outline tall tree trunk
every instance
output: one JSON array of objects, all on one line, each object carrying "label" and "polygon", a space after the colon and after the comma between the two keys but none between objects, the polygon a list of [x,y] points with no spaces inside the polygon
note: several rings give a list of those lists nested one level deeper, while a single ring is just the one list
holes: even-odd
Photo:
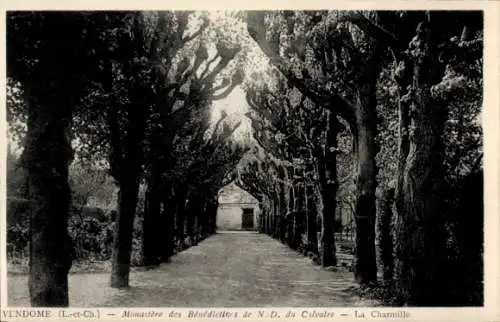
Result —
[{"label": "tall tree trunk", "polygon": [[385,285],[390,286],[392,282],[394,266],[393,247],[393,235],[391,226],[393,215],[392,207],[394,202],[394,188],[390,188],[383,191],[382,199],[380,202],[380,213],[377,219],[378,223],[379,240],[380,258],[382,263],[383,273],[383,278]]},{"label": "tall tree trunk", "polygon": [[275,200],[271,198],[270,197],[269,202],[270,204],[268,218],[268,235],[272,237],[273,229],[273,222],[275,211],[276,206],[275,205]]},{"label": "tall tree trunk", "polygon": [[204,218],[203,238],[205,238],[211,235],[212,234],[211,230],[212,224],[213,204],[213,197],[211,198],[207,198],[206,203],[206,209],[204,214],[203,215],[205,219]]},{"label": "tall tree trunk", "polygon": [[265,196],[263,196],[262,200],[260,203],[260,226],[259,228],[261,233],[266,233],[266,226],[267,208],[267,200]]},{"label": "tall tree trunk", "polygon": [[265,233],[265,225],[266,213],[265,204],[265,200],[263,197],[263,199],[259,204],[260,213],[259,214],[259,233]]},{"label": "tall tree trunk", "polygon": [[129,278],[131,254],[132,244],[133,226],[138,197],[139,185],[139,176],[136,169],[135,173],[131,171],[119,182],[118,213],[116,220],[113,245],[112,264],[112,269],[110,281],[110,286],[117,288],[129,287]]},{"label": "tall tree trunk", "polygon": [[356,193],[355,210],[356,234],[356,249],[354,271],[356,281],[362,284],[368,284],[375,283],[377,278],[375,239],[376,205],[376,198],[375,194],[377,183],[376,181],[377,169],[375,158],[379,150],[376,141],[377,130],[376,101],[375,90],[378,73],[372,70],[373,74],[366,75],[364,84],[360,85],[356,111],[356,117],[357,129],[354,137],[357,159]]},{"label": "tall tree trunk", "polygon": [[[293,192],[293,199],[292,207],[287,214],[287,242],[290,248],[297,249],[298,245],[296,243],[297,232],[296,229],[296,219],[297,213],[300,209],[299,205],[300,193],[300,188],[298,185],[294,185],[292,190]],[[293,168],[292,175],[292,181],[296,178],[295,168]]]},{"label": "tall tree trunk", "polygon": [[[278,195],[280,200],[279,218],[279,222],[277,224],[277,238],[281,240],[282,240],[282,234],[283,236],[282,227],[283,227],[282,222],[284,221],[286,222],[288,202],[286,194],[287,185],[284,182],[280,184],[280,190]],[[285,177],[284,175],[282,180],[285,180],[286,176]]]},{"label": "tall tree trunk", "polygon": [[274,197],[275,203],[275,207],[272,225],[273,226],[272,233],[273,238],[279,238],[279,221],[281,218],[281,197],[280,199],[281,189],[280,184],[277,184],[277,186]]},{"label": "tall tree trunk", "polygon": [[160,217],[161,205],[161,194],[159,182],[159,176],[157,173],[153,173],[149,179],[145,199],[145,204],[143,226],[143,241],[142,247],[144,266],[157,265],[160,263],[160,252],[159,248],[161,244],[159,240],[160,234],[160,225],[161,221]]},{"label": "tall tree trunk", "polygon": [[317,183],[313,187],[313,198],[315,206],[314,207],[316,211],[316,216],[315,220],[316,224],[316,241],[317,253],[319,256],[320,260],[323,253],[322,233],[322,229],[323,225],[322,223],[324,207],[323,204],[323,199],[321,193],[321,189]]},{"label": "tall tree trunk", "polygon": [[335,114],[329,111],[325,111],[328,125],[326,131],[326,147],[323,153],[324,157],[319,158],[318,162],[320,178],[321,195],[323,200],[323,206],[322,227],[321,238],[322,250],[321,254],[322,264],[324,267],[337,265],[334,229],[334,224],[336,208],[336,196],[338,188],[337,167],[336,155],[337,143],[338,121]]},{"label": "tall tree trunk", "polygon": [[201,196],[202,197],[198,197],[196,203],[192,206],[194,206],[193,221],[193,232],[192,245],[197,245],[200,240],[200,236],[202,224],[202,216],[204,216],[204,207],[205,201],[204,203],[205,198]]},{"label": "tall tree trunk", "polygon": [[70,188],[68,182],[68,166],[72,159],[71,138],[69,134],[71,123],[71,100],[62,93],[56,93],[53,88],[34,88],[27,90],[28,120],[28,126],[25,157],[27,163],[29,190],[31,205],[29,276],[28,282],[31,306],[60,307],[68,306],[68,280],[67,275],[71,265],[71,243],[67,230],[67,223],[70,204]]},{"label": "tall tree trunk", "polygon": [[209,219],[208,226],[208,233],[209,235],[217,233],[216,232],[216,221],[218,206],[218,201],[215,196],[214,199],[209,201],[207,208],[207,214]]},{"label": "tall tree trunk", "polygon": [[291,184],[289,188],[289,197],[288,208],[288,212],[292,212],[295,211],[295,204],[296,196],[295,189],[296,189],[294,184]]},{"label": "tall tree trunk", "polygon": [[214,209],[215,202],[214,198],[216,197],[212,196],[206,199],[206,208],[204,216],[205,217],[204,224],[204,235],[203,239],[213,234],[212,224],[214,216],[213,217],[214,212],[214,210],[216,214],[217,208]]},{"label": "tall tree trunk", "polygon": [[176,223],[176,234],[180,249],[184,249],[185,229],[185,223],[186,215],[185,211],[186,201],[186,189],[183,187],[178,187],[175,191],[176,208],[177,212]]},{"label": "tall tree trunk", "polygon": [[[404,264],[399,262],[403,255],[399,252],[404,248],[397,246],[405,241],[398,239],[405,234],[400,230],[405,228],[401,223],[404,213],[404,194],[403,189],[405,168],[410,144],[409,140],[410,122],[410,117],[411,93],[407,92],[407,88],[412,82],[412,66],[410,60],[406,60],[399,63],[399,72],[395,78],[399,94],[398,107],[398,117],[399,121],[398,136],[398,159],[394,201],[396,212],[392,220],[394,231],[393,235],[394,257],[394,262],[395,268]],[[398,271],[404,272],[404,270],[393,270],[393,280],[398,280],[399,278]],[[401,276],[402,280],[407,277]]]},{"label": "tall tree trunk", "polygon": [[195,197],[194,196],[190,196],[186,206],[186,233],[189,240],[190,247],[193,243],[194,239],[194,232],[196,204],[197,202]]},{"label": "tall tree trunk", "polygon": [[280,221],[279,226],[280,224],[280,233],[279,238],[282,243],[287,243],[288,238],[287,231],[288,217],[290,216],[291,212],[292,211],[286,212],[285,219]]},{"label": "tall tree trunk", "polygon": [[306,198],[307,204],[306,202],[307,230],[307,251],[308,251],[314,254],[318,254],[318,250],[317,246],[318,244],[317,237],[317,226],[316,219],[318,214],[315,205],[313,197],[314,196],[313,187],[309,185],[306,188]]},{"label": "tall tree trunk", "polygon": [[444,276],[442,272],[445,246],[444,205],[445,174],[443,153],[444,147],[442,138],[446,116],[446,108],[442,103],[432,98],[431,87],[440,81],[440,69],[436,48],[433,42],[433,36],[427,24],[421,24],[416,45],[419,55],[414,61],[413,72],[414,108],[412,108],[411,121],[410,145],[404,175],[403,192],[404,210],[399,215],[398,239],[402,240],[398,247],[399,260],[396,268],[398,272],[397,288],[402,299],[410,305],[439,305],[447,300],[442,295],[445,290],[443,286]]},{"label": "tall tree trunk", "polygon": [[269,204],[269,208],[267,216],[267,230],[266,234],[267,234],[270,236],[272,236],[272,218],[274,215],[274,211],[275,207],[274,204],[274,200],[271,198],[268,199]]},{"label": "tall tree trunk", "polygon": [[291,212],[286,215],[286,216],[283,221],[284,223],[283,227],[285,230],[286,234],[286,238],[285,242],[290,248],[295,249],[295,245],[293,244],[294,240],[294,220],[295,212]]},{"label": "tall tree trunk", "polygon": [[263,220],[264,220],[264,233],[268,235],[269,233],[269,226],[270,210],[269,206],[266,206],[266,207]]},{"label": "tall tree trunk", "polygon": [[267,216],[266,221],[267,230],[266,235],[267,233],[270,237],[272,234],[272,218],[275,206],[274,205],[274,200],[271,198],[269,198],[268,202],[269,204]]},{"label": "tall tree trunk", "polygon": [[121,131],[118,125],[118,112],[116,106],[112,106],[108,112],[108,124],[111,130],[112,152],[110,156],[111,171],[118,182],[120,191],[118,202],[119,211],[116,220],[114,236],[112,260],[112,269],[109,286],[117,288],[124,288],[129,286],[130,260],[132,245],[133,224],[137,205],[139,188],[143,162],[143,149],[142,145],[145,133],[147,110],[144,106],[143,98],[150,94],[147,87],[141,86],[134,87],[130,90],[135,94],[130,99],[131,103],[128,107],[127,122],[127,128],[125,140],[120,139]]},{"label": "tall tree trunk", "polygon": [[293,243],[296,248],[300,248],[302,252],[305,250],[305,246],[303,242],[303,233],[304,235],[306,225],[307,225],[306,221],[305,186],[303,184],[298,187],[298,211],[295,217],[293,229],[294,240]]},{"label": "tall tree trunk", "polygon": [[175,243],[175,223],[176,207],[175,200],[172,194],[171,184],[166,184],[162,193],[162,212],[160,218],[160,224],[159,222],[160,231],[164,231],[159,242],[160,247],[159,251],[160,261],[163,262],[168,261],[170,257],[174,255]]},{"label": "tall tree trunk", "polygon": [[207,199],[205,196],[203,200],[203,205],[200,212],[199,217],[198,227],[199,241],[203,240],[204,237],[206,233],[207,225]]}]

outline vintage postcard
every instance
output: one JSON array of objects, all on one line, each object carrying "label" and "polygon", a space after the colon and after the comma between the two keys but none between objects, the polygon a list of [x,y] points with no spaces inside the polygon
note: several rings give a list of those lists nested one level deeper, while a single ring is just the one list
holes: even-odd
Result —
[{"label": "vintage postcard", "polygon": [[499,216],[498,163],[499,140],[500,3],[495,1],[279,2],[270,4],[260,1],[251,4],[147,1],[139,3],[85,1],[29,3],[2,2],[1,31],[5,38],[1,103],[1,232],[0,237],[1,321],[57,320],[240,321],[499,321]]}]

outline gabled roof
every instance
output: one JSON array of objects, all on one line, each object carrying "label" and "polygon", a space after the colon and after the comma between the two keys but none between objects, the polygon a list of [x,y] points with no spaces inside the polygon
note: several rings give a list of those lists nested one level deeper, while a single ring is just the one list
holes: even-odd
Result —
[{"label": "gabled roof", "polygon": [[258,203],[257,199],[251,195],[251,194],[237,186],[233,181],[220,190],[219,195],[219,204],[230,203]]}]

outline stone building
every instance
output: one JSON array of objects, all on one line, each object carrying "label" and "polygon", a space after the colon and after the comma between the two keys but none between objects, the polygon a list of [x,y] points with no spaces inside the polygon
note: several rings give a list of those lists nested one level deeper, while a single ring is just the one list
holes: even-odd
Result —
[{"label": "stone building", "polygon": [[251,194],[237,186],[236,184],[231,183],[223,187],[219,192],[219,206],[217,212],[217,230],[257,230],[259,207],[258,201]]}]

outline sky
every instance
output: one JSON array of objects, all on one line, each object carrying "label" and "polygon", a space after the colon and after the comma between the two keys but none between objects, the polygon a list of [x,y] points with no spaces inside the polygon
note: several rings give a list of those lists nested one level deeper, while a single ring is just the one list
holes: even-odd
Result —
[{"label": "sky", "polygon": [[238,85],[231,93],[229,96],[221,100],[213,102],[212,107],[212,122],[216,122],[220,117],[222,111],[224,111],[228,114],[228,118],[241,121],[240,127],[236,130],[234,134],[234,138],[238,140],[242,140],[246,133],[250,133],[251,129],[250,120],[244,115],[249,109],[247,102],[246,104],[245,94],[244,90]]},{"label": "sky", "polygon": [[[244,73],[246,79],[254,72],[264,71],[268,66],[267,59],[248,34],[246,28],[246,23],[239,19],[232,17],[229,12],[214,11],[208,13],[208,17],[215,28],[220,30],[224,37],[227,37],[231,42],[244,44],[242,49],[245,53],[247,58],[242,61]],[[220,117],[220,112],[225,111],[232,119],[241,121],[241,125],[234,134],[234,139],[239,140],[246,136],[251,130],[250,120],[244,114],[249,111],[249,107],[246,101],[245,92],[241,86],[237,86],[229,96],[219,101],[214,101],[212,105],[212,122],[216,122]],[[215,48],[211,47],[208,52],[211,57],[216,54]]]}]

